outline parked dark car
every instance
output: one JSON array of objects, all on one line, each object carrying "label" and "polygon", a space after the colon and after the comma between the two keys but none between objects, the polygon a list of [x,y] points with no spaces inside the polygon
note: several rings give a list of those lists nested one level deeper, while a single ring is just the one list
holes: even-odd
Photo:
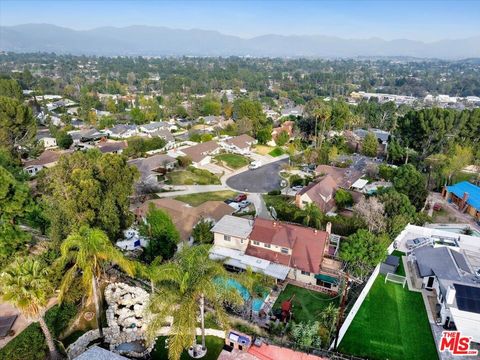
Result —
[{"label": "parked dark car", "polygon": [[245,194],[240,194],[236,196],[234,200],[235,202],[239,202],[243,201],[247,199],[247,195]]},{"label": "parked dark car", "polygon": [[232,199],[227,199],[225,200],[224,201],[225,204],[229,204],[235,201]]}]

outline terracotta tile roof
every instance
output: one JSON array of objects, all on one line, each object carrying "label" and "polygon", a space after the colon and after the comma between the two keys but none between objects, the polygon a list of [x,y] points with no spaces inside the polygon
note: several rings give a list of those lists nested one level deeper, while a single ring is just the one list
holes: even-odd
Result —
[{"label": "terracotta tile roof", "polygon": [[218,143],[216,141],[210,140],[212,141],[205,142],[180,150],[184,153],[189,157],[191,158],[193,162],[199,162],[214,151],[219,147]]},{"label": "terracotta tile roof", "polygon": [[274,263],[283,265],[291,267],[290,266],[291,255],[285,254],[265,248],[259,246],[255,246],[249,243],[246,249],[245,254],[269,261]]},{"label": "terracotta tile roof", "polygon": [[233,145],[241,149],[247,148],[251,146],[251,144],[255,143],[256,141],[255,139],[247,134],[244,134],[237,136],[227,140],[225,142],[230,145]]},{"label": "terracotta tile roof", "polygon": [[196,207],[192,207],[187,204],[177,200],[169,198],[160,198],[162,199],[149,200],[136,209],[136,216],[145,217],[148,211],[150,204],[152,204],[157,208],[162,209],[168,213],[180,234],[182,240],[187,241],[194,226],[203,218],[207,218],[212,219],[216,222],[220,220],[224,215],[231,215],[234,211],[232,207],[220,201],[208,201]]},{"label": "terracotta tile roof", "polygon": [[320,272],[320,267],[328,237],[326,232],[302,226],[258,218],[256,218],[254,224],[252,232],[249,238],[252,240],[288,248],[292,250],[292,255],[283,254],[264,248],[249,245],[246,252],[248,255],[255,256],[305,271],[316,273]]}]

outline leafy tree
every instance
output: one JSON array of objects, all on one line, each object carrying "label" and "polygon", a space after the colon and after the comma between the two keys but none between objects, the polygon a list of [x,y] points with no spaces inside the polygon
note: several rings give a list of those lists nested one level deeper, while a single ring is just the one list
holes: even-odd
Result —
[{"label": "leafy tree", "polygon": [[259,144],[267,144],[271,139],[272,141],[272,128],[271,126],[267,126],[267,127],[260,129],[257,133],[257,137],[256,137]]},{"label": "leafy tree", "polygon": [[413,165],[409,164],[405,164],[397,168],[395,176],[393,180],[394,187],[397,191],[406,195],[418,211],[423,207],[428,193],[426,189],[426,181],[424,175],[419,172]]},{"label": "leafy tree", "polygon": [[339,209],[343,209],[346,207],[353,205],[353,198],[350,192],[347,191],[343,189],[338,189],[335,194],[335,202],[337,206]]},{"label": "leafy tree", "polygon": [[[237,122],[241,121],[246,122],[246,118],[251,125],[251,130],[253,135],[255,136],[262,126],[266,124],[266,117],[263,111],[262,105],[259,101],[241,98],[236,100],[233,105],[233,117]],[[244,133],[250,132],[250,130],[242,131],[239,123],[239,132]]]},{"label": "leafy tree", "polygon": [[103,331],[101,320],[100,305],[98,295],[98,280],[101,276],[105,268],[109,264],[114,264],[118,266],[129,275],[133,276],[135,271],[135,267],[133,263],[125,258],[120,250],[113,245],[107,236],[102,230],[89,228],[88,226],[83,226],[78,230],[73,232],[65,239],[60,248],[61,256],[58,261],[63,268],[69,268],[64,274],[60,287],[59,301],[63,301],[67,293],[71,288],[77,276],[81,276],[81,283],[88,301],[93,301],[95,305],[97,322],[100,335],[103,338]]},{"label": "leafy tree", "polygon": [[378,168],[380,178],[385,179],[383,180],[389,181],[393,180],[394,176],[395,176],[396,170],[394,167],[383,164],[380,164]]},{"label": "leafy tree", "polygon": [[72,136],[65,131],[58,131],[57,135],[56,133],[56,138],[57,144],[60,148],[65,149],[69,149],[73,142]]},{"label": "leafy tree", "polygon": [[191,165],[192,163],[192,159],[190,157],[186,156],[178,156],[177,159],[179,166],[183,167],[187,167]]},{"label": "leafy tree", "polygon": [[378,142],[376,137],[374,133],[370,132],[365,136],[365,137],[362,142],[362,153],[367,156],[371,157],[375,157],[377,155],[378,147]]},{"label": "leafy tree", "polygon": [[147,328],[147,335],[150,340],[154,339],[159,328],[163,327],[169,315],[173,317],[168,349],[169,359],[179,360],[183,351],[193,345],[196,340],[197,317],[200,313],[200,325],[202,333],[202,346],[205,350],[204,311],[204,304],[207,300],[210,307],[214,312],[222,329],[228,328],[228,318],[223,306],[227,303],[233,305],[243,304],[243,300],[236,288],[229,286],[226,280],[231,276],[225,269],[222,263],[211,260],[209,256],[209,245],[204,245],[189,247],[184,247],[172,260],[157,267],[150,274],[156,290],[151,296],[149,306],[149,314],[151,318]]},{"label": "leafy tree", "polygon": [[392,217],[397,215],[401,215],[405,216],[409,219],[413,219],[415,217],[416,209],[411,203],[408,197],[404,194],[398,192],[392,188],[387,189],[378,196],[378,198],[384,207],[386,217]]},{"label": "leafy tree", "polygon": [[210,244],[213,243],[214,237],[213,232],[212,234],[211,230],[213,227],[213,222],[208,220],[202,219],[193,229],[192,234],[194,241],[198,243]]},{"label": "leafy tree", "polygon": [[327,330],[326,343],[329,343],[332,334],[336,326],[339,313],[337,306],[333,303],[331,303],[318,313],[320,325]]},{"label": "leafy tree", "polygon": [[208,133],[205,133],[201,135],[201,142],[207,142],[212,140],[213,139],[213,135]]},{"label": "leafy tree", "polygon": [[208,100],[204,102],[201,110],[201,114],[204,116],[213,115],[217,116],[221,114],[222,106],[220,102],[213,100]]},{"label": "leafy tree", "polygon": [[20,85],[16,80],[12,79],[8,79],[0,78],[0,97],[6,97],[13,98],[18,100],[22,100],[23,96],[23,94],[22,89]]},{"label": "leafy tree", "polygon": [[369,274],[369,273],[377,264],[385,259],[387,254],[386,250],[388,246],[389,241],[388,237],[382,234],[377,236],[365,229],[359,229],[356,233],[351,235],[345,240],[344,240],[340,249],[340,258],[349,265],[353,274],[363,278]]},{"label": "leafy tree", "polygon": [[277,136],[275,140],[275,142],[277,146],[281,146],[285,145],[288,141],[289,140],[289,136],[287,132],[285,131],[281,131]]},{"label": "leafy tree", "polygon": [[36,134],[36,123],[32,113],[31,109],[16,99],[5,97],[0,97],[0,146],[6,148],[10,151],[17,149],[21,146],[27,146],[32,144]]},{"label": "leafy tree", "polygon": [[396,138],[394,138],[388,143],[387,154],[389,159],[394,163],[400,163],[405,159],[406,155],[406,151],[400,144]]},{"label": "leafy tree", "polygon": [[312,347],[319,348],[321,344],[321,339],[318,334],[320,327],[320,323],[317,321],[310,322],[293,323],[290,332],[293,341],[297,346],[302,347]]},{"label": "leafy tree", "polygon": [[76,152],[70,155],[61,157],[55,167],[47,169],[43,178],[39,179],[39,186],[42,190],[47,216],[50,220],[51,226],[50,236],[55,240],[61,240],[74,230],[79,229],[83,224],[99,228],[107,233],[110,238],[117,239],[122,229],[129,227],[133,216],[129,210],[130,202],[129,197],[133,192],[133,185],[138,176],[138,170],[127,163],[127,159],[123,156],[112,154],[102,154],[97,150],[90,150],[85,152]]},{"label": "leafy tree", "polygon": [[140,233],[144,236],[148,237],[149,240],[143,254],[144,259],[148,262],[153,261],[157,256],[161,256],[162,259],[169,260],[175,253],[180,236],[169,215],[161,209],[157,209],[152,205],[150,205],[146,218],[146,224],[142,224],[140,228]]},{"label": "leafy tree", "polygon": [[25,243],[29,240],[29,236],[25,233],[21,231],[17,225],[18,220],[23,218],[32,211],[32,203],[27,185],[17,180],[11,173],[0,165],[0,264],[5,264],[13,254],[25,248]]},{"label": "leafy tree", "polygon": [[453,151],[451,153],[448,158],[446,166],[443,170],[448,179],[449,183],[454,174],[459,173],[463,168],[472,163],[473,159],[473,155],[471,147],[465,146],[466,147],[456,144]]},{"label": "leafy tree", "polygon": [[138,125],[144,124],[147,122],[146,119],[145,115],[140,108],[136,107],[130,111],[130,114],[134,123]]},{"label": "leafy tree", "polygon": [[55,347],[52,335],[45,321],[44,316],[49,299],[54,295],[53,287],[49,280],[49,270],[38,261],[30,258],[19,259],[10,264],[0,276],[0,290],[3,300],[10,303],[20,310],[25,317],[30,318],[39,323],[45,337],[48,347],[51,360],[61,358]]}]

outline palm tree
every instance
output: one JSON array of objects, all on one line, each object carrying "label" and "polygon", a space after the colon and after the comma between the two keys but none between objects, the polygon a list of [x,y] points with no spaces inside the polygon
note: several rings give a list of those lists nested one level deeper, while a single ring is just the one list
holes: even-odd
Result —
[{"label": "palm tree", "polygon": [[316,228],[320,228],[321,224],[322,216],[322,212],[315,203],[309,203],[305,205],[304,209],[298,211],[295,216],[296,219],[302,219],[302,223],[306,226],[311,226]]},{"label": "palm tree", "polygon": [[227,328],[227,316],[222,304],[226,302],[236,305],[240,304],[244,301],[237,290],[226,282],[229,276],[222,264],[209,258],[209,245],[200,245],[199,246],[185,247],[170,261],[159,266],[155,271],[150,274],[156,285],[156,292],[151,296],[149,310],[151,320],[147,329],[148,340],[153,341],[158,330],[168,322],[167,317],[172,316],[169,345],[169,359],[178,360],[185,349],[189,348],[192,344],[196,345],[197,316],[200,314],[202,337],[202,349],[206,351],[205,342],[204,319],[204,306],[206,300],[214,312],[222,328]]},{"label": "palm tree", "polygon": [[24,316],[38,321],[43,332],[46,340],[50,355],[50,359],[61,359],[60,355],[56,350],[52,335],[43,317],[45,313],[49,298],[53,295],[53,287],[49,280],[49,271],[37,260],[27,258],[15,261],[7,267],[0,277],[0,290],[3,300],[10,303],[22,312]]},{"label": "palm tree", "polygon": [[[331,108],[326,102],[319,100],[316,105],[318,106],[313,110],[313,115],[315,119],[315,148],[321,148],[322,146],[324,133],[326,125],[326,122],[330,119],[331,115]],[[322,129],[320,135],[320,142],[318,145],[318,133],[317,126],[319,119],[322,123]]]},{"label": "palm tree", "polygon": [[88,301],[94,300],[95,305],[96,315],[100,336],[103,337],[103,330],[101,325],[100,304],[98,294],[98,281],[105,265],[112,263],[117,265],[124,271],[131,276],[135,273],[136,267],[134,263],[124,257],[121,251],[115,248],[103,231],[99,229],[92,229],[86,226],[82,226],[79,230],[68,236],[61,246],[61,256],[59,260],[62,266],[71,266],[64,274],[60,287],[60,294],[59,299],[62,300],[77,276],[81,276],[81,282],[87,296]]},{"label": "palm tree", "polygon": [[338,308],[334,303],[330,303],[329,305],[319,312],[319,319],[322,326],[327,329],[328,333],[328,339],[330,342],[331,335],[336,326],[337,321],[339,312]]}]

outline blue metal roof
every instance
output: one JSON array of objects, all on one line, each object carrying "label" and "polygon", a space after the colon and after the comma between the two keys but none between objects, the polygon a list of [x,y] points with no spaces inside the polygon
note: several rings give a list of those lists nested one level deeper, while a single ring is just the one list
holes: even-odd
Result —
[{"label": "blue metal roof", "polygon": [[467,201],[467,204],[480,211],[480,187],[473,184],[467,181],[464,181],[447,187],[447,190],[455,195],[460,198],[464,197],[463,196],[465,192],[469,194]]}]

